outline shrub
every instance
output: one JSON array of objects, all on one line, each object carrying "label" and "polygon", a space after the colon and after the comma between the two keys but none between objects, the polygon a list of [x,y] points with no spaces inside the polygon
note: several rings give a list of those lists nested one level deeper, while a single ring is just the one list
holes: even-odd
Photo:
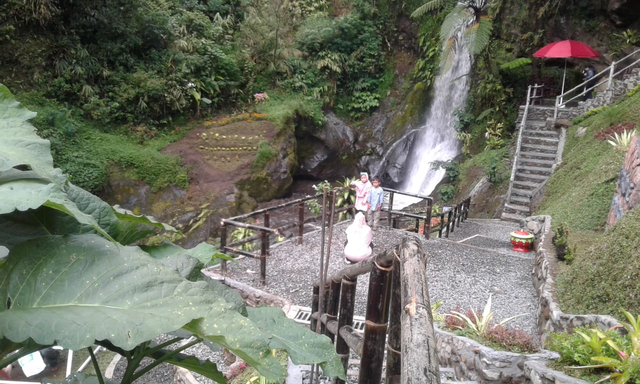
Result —
[{"label": "shrub", "polygon": [[599,131],[593,136],[600,141],[606,141],[616,134],[620,135],[628,131],[633,131],[637,124],[629,122],[620,123]]},{"label": "shrub", "polygon": [[554,231],[554,234],[552,238],[552,243],[555,247],[556,251],[556,255],[559,260],[564,261],[569,249],[568,241],[569,233],[570,232],[568,228],[565,228],[565,224],[561,223]]},{"label": "shrub", "polygon": [[272,147],[270,146],[268,142],[263,140],[258,145],[258,151],[252,167],[255,170],[259,170],[263,169],[270,160],[274,158],[276,154]]},{"label": "shrub", "polygon": [[447,184],[441,187],[438,192],[441,200],[444,201],[448,201],[454,198],[455,194],[455,188],[453,185]]},{"label": "shrub", "polygon": [[485,338],[512,352],[521,353],[529,353],[538,351],[539,347],[532,337],[520,328],[519,327],[509,328],[499,325],[490,328],[485,335]]}]

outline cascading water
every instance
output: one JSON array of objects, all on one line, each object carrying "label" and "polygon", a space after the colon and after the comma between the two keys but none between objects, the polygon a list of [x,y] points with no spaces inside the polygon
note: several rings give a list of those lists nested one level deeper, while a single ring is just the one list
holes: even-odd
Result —
[{"label": "cascading water", "polygon": [[[457,36],[457,48],[452,63],[437,76],[434,86],[434,97],[426,116],[426,121],[419,131],[412,147],[410,154],[407,158],[408,164],[400,190],[416,194],[429,195],[443,178],[445,173],[444,169],[432,169],[432,163],[436,161],[448,161],[454,159],[460,152],[460,141],[456,138],[454,125],[456,120],[454,114],[456,110],[464,106],[469,88],[467,75],[470,71],[472,62],[468,42],[464,35],[465,25],[461,25],[459,29],[454,32]],[[398,199],[394,201],[394,208],[401,208],[417,201],[417,199],[398,196]]]}]

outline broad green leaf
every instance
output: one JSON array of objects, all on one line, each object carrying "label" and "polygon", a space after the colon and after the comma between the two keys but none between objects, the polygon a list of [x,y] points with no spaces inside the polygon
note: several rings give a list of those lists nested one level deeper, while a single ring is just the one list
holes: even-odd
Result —
[{"label": "broad green leaf", "polygon": [[294,322],[286,317],[280,308],[270,307],[262,307],[258,308],[247,308],[251,320],[264,332],[270,335],[269,348],[286,350],[294,364],[319,364],[325,376],[336,377],[346,380],[346,376],[341,361],[336,352],[333,345],[328,337],[314,333],[308,328]]},{"label": "broad green leaf", "polygon": [[[183,368],[184,368],[208,378],[219,383],[227,383],[227,382],[224,376],[218,369],[215,363],[208,360],[203,361],[191,356],[183,354],[178,354],[163,361]],[[149,355],[153,358],[157,360],[171,353],[171,351],[161,350]]]},{"label": "broad green leaf", "polygon": [[46,184],[41,181],[36,179],[13,180],[11,182],[0,184],[0,215],[14,212],[15,211],[25,211],[31,209],[35,209],[44,206],[57,210],[73,217],[80,223],[88,225],[109,239],[111,238],[99,225],[91,215],[83,213],[74,202],[69,199],[66,193],[60,190],[58,186],[54,184]]},{"label": "broad green leaf", "polygon": [[250,319],[241,315],[235,311],[228,311],[218,318],[206,317],[192,322],[182,328],[204,339],[211,341],[228,349],[257,370],[263,376],[272,381],[280,381],[286,377],[286,369],[272,356],[270,352],[268,339]]},{"label": "broad green leaf", "polygon": [[176,229],[171,226],[156,220],[153,217],[144,215],[136,215],[131,211],[120,207],[117,204],[113,209],[117,218],[123,221],[141,224],[143,224],[165,230],[169,231],[176,232]]},{"label": "broad green leaf", "polygon": [[36,116],[35,112],[30,111],[18,103],[6,86],[0,84],[0,138],[0,174],[13,168],[20,168],[24,170],[31,170],[43,177],[60,185],[63,181],[61,173],[54,169],[52,157],[50,153],[50,144],[48,140],[41,139],[36,133],[36,128],[28,121]]},{"label": "broad green leaf", "polygon": [[142,246],[141,248],[150,255],[150,256],[159,261],[166,267],[177,272],[186,279],[192,280],[198,276],[204,264],[196,258],[189,255],[188,251],[171,243],[166,242],[157,246]]},{"label": "broad green leaf", "polygon": [[9,250],[21,243],[30,239],[43,236],[54,235],[94,233],[94,229],[89,226],[80,224],[75,218],[59,211],[43,206],[35,210],[28,210],[24,212],[16,211],[0,216],[0,245],[7,247]]},{"label": "broad green leaf", "polygon": [[42,345],[58,344],[62,347],[75,350],[89,346],[96,340],[108,340],[116,346],[128,350],[163,333],[170,332],[199,317],[208,317],[212,323],[244,319],[231,305],[208,291],[208,285],[203,282],[193,283],[185,280],[173,271],[168,270],[137,247],[118,246],[96,235],[75,235],[71,236],[54,236],[32,239],[13,248],[0,271],[0,335],[14,342],[21,342],[29,338]]},{"label": "broad green leaf", "polygon": [[235,305],[234,309],[238,310],[244,317],[249,316],[243,299],[237,291],[229,287],[218,281],[208,280],[209,289],[216,293],[219,296],[225,299],[226,301]]}]

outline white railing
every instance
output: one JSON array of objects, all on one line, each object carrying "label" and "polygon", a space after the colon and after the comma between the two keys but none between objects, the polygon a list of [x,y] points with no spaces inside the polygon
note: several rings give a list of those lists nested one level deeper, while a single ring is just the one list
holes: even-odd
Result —
[{"label": "white railing", "polygon": [[507,195],[507,202],[509,202],[511,195],[513,183],[515,179],[515,175],[517,167],[517,164],[521,148],[523,132],[525,127],[528,114],[529,108],[531,101],[531,92],[534,88],[534,94],[537,94],[537,89],[543,87],[543,85],[533,84],[528,86],[527,97],[524,111],[522,119],[520,124],[516,150],[512,167],[508,192]]},{"label": "white railing", "polygon": [[[640,63],[640,58],[634,61],[623,68],[616,70],[616,66],[640,52],[640,50],[637,50],[632,53],[617,61],[613,61],[611,65],[598,73],[593,77],[596,78],[608,72],[608,76],[602,76],[602,79],[592,87],[586,88],[586,84],[592,79],[587,80],[573,88],[556,97],[554,113],[554,121],[557,120],[558,109],[563,107],[568,103],[575,100],[587,92],[592,90],[601,85],[607,83],[607,89],[610,89],[612,83],[614,78],[622,73],[626,70]],[[577,90],[582,90],[574,96],[568,100],[564,100],[565,96]]]}]

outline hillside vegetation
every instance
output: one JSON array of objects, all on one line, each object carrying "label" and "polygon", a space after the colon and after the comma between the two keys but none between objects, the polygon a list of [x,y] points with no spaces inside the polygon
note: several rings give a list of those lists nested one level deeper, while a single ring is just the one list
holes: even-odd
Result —
[{"label": "hillside vegetation", "polygon": [[[588,113],[586,117],[574,120],[573,126],[568,129],[562,164],[549,180],[542,205],[538,213],[551,215],[554,228],[563,222],[570,231],[569,246],[576,251],[575,260],[569,264],[562,262],[557,280],[557,294],[563,311],[574,313],[592,313],[609,314],[619,318],[624,318],[620,308],[640,314],[640,210],[637,208],[627,213],[617,224],[605,230],[605,224],[626,151],[617,150],[606,141],[598,140],[596,134],[618,124],[640,124],[640,93],[631,94],[615,104]],[[580,138],[575,133],[586,128],[586,132]]]}]

